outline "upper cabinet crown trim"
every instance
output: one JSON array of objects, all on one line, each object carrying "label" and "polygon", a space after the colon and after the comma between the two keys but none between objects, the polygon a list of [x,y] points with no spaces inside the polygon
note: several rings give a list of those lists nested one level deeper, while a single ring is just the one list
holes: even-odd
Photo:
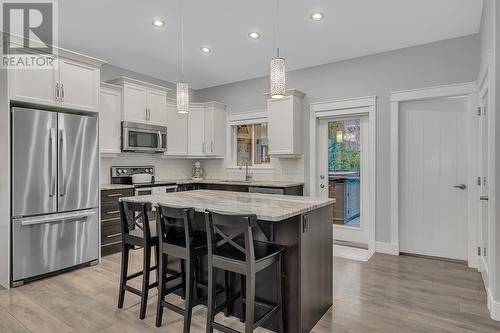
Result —
[{"label": "upper cabinet crown trim", "polygon": [[73,51],[61,48],[57,48],[57,55],[60,57],[78,61],[90,65],[97,67],[101,67],[103,65],[108,63],[109,62],[90,56],[86,55]]},{"label": "upper cabinet crown trim", "polygon": [[148,88],[165,91],[168,92],[172,90],[172,89],[162,86],[142,81],[128,77],[123,76],[121,77],[107,81],[107,83],[116,84],[116,85],[131,84],[140,85]]},{"label": "upper cabinet crown trim", "polygon": [[[287,89],[285,92],[287,97],[288,96],[295,96],[299,98],[303,98],[306,94],[303,92],[299,90],[295,89]],[[270,97],[270,92],[266,92],[266,93],[262,94],[267,97]],[[278,100],[277,98],[276,100]]]}]

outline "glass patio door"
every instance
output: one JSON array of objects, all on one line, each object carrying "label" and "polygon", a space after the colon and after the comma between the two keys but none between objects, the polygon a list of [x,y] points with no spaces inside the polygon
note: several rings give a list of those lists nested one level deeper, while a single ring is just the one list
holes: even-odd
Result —
[{"label": "glass patio door", "polygon": [[320,193],[326,197],[335,198],[332,224],[334,229],[334,237],[335,241],[345,242],[368,247],[369,235],[366,212],[368,201],[368,154],[369,150],[368,139],[368,116],[358,116],[354,117],[330,118],[320,120],[319,133],[320,168],[319,173],[322,180],[320,187]]}]

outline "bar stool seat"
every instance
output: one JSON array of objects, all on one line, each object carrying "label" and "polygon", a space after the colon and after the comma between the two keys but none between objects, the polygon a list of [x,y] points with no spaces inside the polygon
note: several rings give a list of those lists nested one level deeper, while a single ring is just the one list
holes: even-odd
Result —
[{"label": "bar stool seat", "polygon": [[[232,272],[240,274],[247,272],[247,267],[245,255],[242,251],[235,251],[234,246],[229,244],[225,244],[215,250],[213,256],[213,262],[215,267],[225,267]],[[253,240],[253,244],[255,253],[255,271],[258,272],[277,262],[279,258],[278,255],[286,250],[285,248],[274,244]],[[244,239],[235,239],[234,242],[244,248],[245,244]]]}]

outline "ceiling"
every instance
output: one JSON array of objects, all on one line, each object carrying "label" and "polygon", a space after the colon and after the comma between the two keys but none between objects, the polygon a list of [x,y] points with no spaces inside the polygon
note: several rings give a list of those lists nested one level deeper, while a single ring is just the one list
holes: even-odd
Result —
[{"label": "ceiling", "polygon": [[[281,55],[287,59],[287,70],[298,69],[471,34],[479,32],[483,0],[280,0],[278,39]],[[175,82],[180,79],[180,0],[61,0],[59,4],[59,40],[62,47],[81,52],[105,60],[114,65],[167,81]],[[184,56],[185,78],[194,90],[268,75],[269,62],[275,51],[273,35],[276,12],[275,0],[182,0],[184,10]],[[319,22],[310,21],[309,16],[315,9],[324,12],[326,18]],[[258,41],[247,38],[248,32],[256,30],[263,35]],[[165,20],[166,26],[158,29],[152,25],[152,20],[158,18]],[[208,46],[213,50],[208,56],[200,52],[200,46]]]}]

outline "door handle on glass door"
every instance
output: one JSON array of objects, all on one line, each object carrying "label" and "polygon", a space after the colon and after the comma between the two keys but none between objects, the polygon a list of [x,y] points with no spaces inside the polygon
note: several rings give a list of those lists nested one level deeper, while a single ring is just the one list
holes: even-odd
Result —
[{"label": "door handle on glass door", "polygon": [[461,184],[457,185],[453,186],[453,187],[461,190],[465,190],[466,189],[466,185],[464,184]]}]

